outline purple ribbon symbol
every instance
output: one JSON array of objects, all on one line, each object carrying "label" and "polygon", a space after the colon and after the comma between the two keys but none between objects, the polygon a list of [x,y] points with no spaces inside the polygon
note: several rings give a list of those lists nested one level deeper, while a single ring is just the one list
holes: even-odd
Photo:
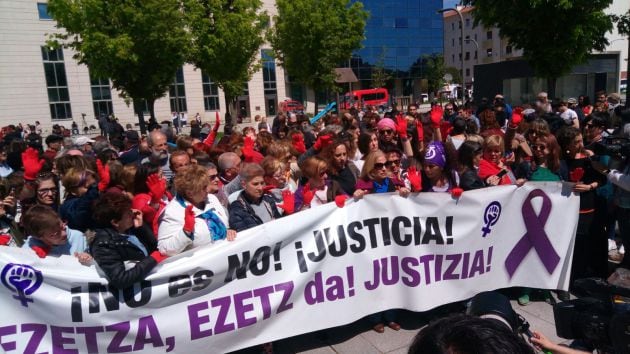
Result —
[{"label": "purple ribbon symbol", "polygon": [[[527,231],[512,250],[506,259],[505,266],[511,278],[530,250],[534,248],[539,257],[549,274],[552,274],[560,261],[560,256],[557,254],[546,233],[544,227],[551,211],[551,200],[542,190],[538,189],[531,192],[523,203],[522,210],[522,215]],[[539,215],[536,215],[530,200],[537,197],[542,197],[543,201],[541,210]]]}]

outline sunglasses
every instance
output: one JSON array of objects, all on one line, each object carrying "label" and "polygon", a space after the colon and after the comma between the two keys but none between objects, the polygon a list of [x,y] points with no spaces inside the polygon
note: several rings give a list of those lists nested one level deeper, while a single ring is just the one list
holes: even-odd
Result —
[{"label": "sunglasses", "polygon": [[400,165],[400,161],[401,162],[398,158],[397,160],[388,161],[384,164],[388,167],[392,167],[390,166],[396,165],[396,166]]},{"label": "sunglasses", "polygon": [[378,170],[382,169],[386,167],[386,163],[375,163],[374,165],[374,169]]},{"label": "sunglasses", "polygon": [[44,195],[48,194],[48,193],[52,194],[56,194],[57,193],[57,189],[55,188],[44,188],[42,189],[38,189],[37,192],[38,194],[43,196]]},{"label": "sunglasses", "polygon": [[393,130],[389,129],[385,130],[380,130],[379,133],[389,135],[393,134]]},{"label": "sunglasses", "polygon": [[546,149],[547,147],[546,145],[542,145],[538,144],[539,145],[533,145],[532,148],[534,150],[542,151]]}]

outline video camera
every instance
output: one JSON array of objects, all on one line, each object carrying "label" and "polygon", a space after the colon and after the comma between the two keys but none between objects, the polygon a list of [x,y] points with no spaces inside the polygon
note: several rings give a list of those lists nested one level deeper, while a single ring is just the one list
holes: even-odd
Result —
[{"label": "video camera", "polygon": [[601,141],[594,145],[594,153],[597,155],[602,155],[611,156],[611,158],[623,160],[627,159],[630,154],[630,139],[623,137],[610,136],[608,137],[604,137]]},{"label": "video camera", "polygon": [[478,293],[471,299],[470,304],[467,310],[467,314],[490,320],[497,321],[507,326],[517,335],[526,335],[529,339],[532,335],[528,321],[523,317],[514,311],[508,298],[504,295],[498,292],[492,291]]},{"label": "video camera", "polygon": [[558,303],[554,306],[554,313],[557,335],[564,338],[581,340],[586,346],[606,352],[617,353],[630,353],[630,288],[613,285],[602,279],[592,278],[575,280],[575,293],[583,293],[585,297]]}]

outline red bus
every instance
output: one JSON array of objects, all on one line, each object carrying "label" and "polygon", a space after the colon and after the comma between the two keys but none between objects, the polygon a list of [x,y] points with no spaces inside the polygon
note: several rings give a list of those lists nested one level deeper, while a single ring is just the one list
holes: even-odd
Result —
[{"label": "red bus", "polygon": [[341,103],[341,109],[349,109],[353,107],[360,109],[366,106],[385,106],[389,104],[389,95],[387,89],[383,88],[377,88],[373,89],[357,90],[345,94]]}]

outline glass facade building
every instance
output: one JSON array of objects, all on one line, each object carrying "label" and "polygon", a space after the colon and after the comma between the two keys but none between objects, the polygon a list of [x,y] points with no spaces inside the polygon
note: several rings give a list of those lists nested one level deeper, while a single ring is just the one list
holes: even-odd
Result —
[{"label": "glass facade building", "polygon": [[[363,48],[355,52],[349,64],[360,82],[360,87],[370,87],[373,68],[384,68],[386,73],[392,79],[390,85],[401,85],[400,94],[409,95],[413,92],[413,82],[422,77],[423,69],[423,57],[435,54],[442,55],[443,51],[443,22],[442,15],[436,12],[443,7],[442,0],[360,0],[370,15],[366,25],[365,38]],[[400,84],[396,82],[400,79]]]}]

